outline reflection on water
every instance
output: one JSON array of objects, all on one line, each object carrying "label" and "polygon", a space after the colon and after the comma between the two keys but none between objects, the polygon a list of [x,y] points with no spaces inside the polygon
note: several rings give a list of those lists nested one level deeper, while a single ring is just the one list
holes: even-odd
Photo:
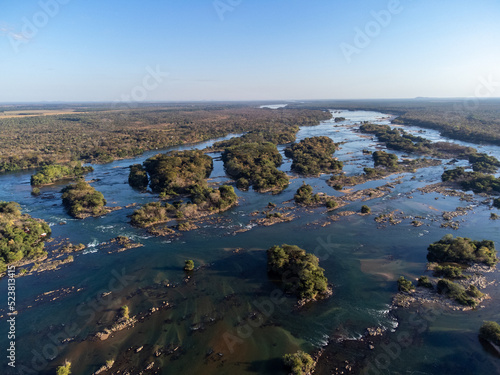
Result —
[{"label": "reflection on water", "polygon": [[[19,363],[39,366],[39,373],[54,373],[54,367],[66,358],[73,362],[72,374],[90,374],[110,359],[130,358],[130,365],[142,370],[151,362],[165,374],[284,374],[280,359],[283,354],[302,348],[309,351],[324,344],[341,330],[347,338],[359,338],[369,326],[394,330],[409,329],[409,312],[398,312],[397,321],[388,307],[396,290],[395,280],[401,275],[417,277],[424,272],[427,245],[449,232],[431,220],[439,217],[443,211],[466,205],[457,198],[420,193],[415,189],[440,180],[443,166],[420,169],[413,180],[410,174],[389,177],[382,182],[369,182],[355,189],[374,187],[397,179],[401,181],[388,196],[368,202],[374,214],[402,211],[407,215],[418,215],[427,219],[427,225],[415,229],[408,220],[399,225],[379,228],[371,216],[349,216],[325,226],[310,224],[329,219],[323,208],[298,211],[294,221],[269,227],[258,227],[251,223],[251,212],[264,209],[270,202],[280,205],[291,199],[303,181],[330,195],[343,195],[327,185],[327,175],[316,178],[294,178],[286,190],[276,195],[236,191],[241,198],[238,206],[220,215],[223,220],[216,224],[203,224],[200,229],[175,238],[157,238],[129,225],[127,216],[133,212],[133,207],[121,209],[101,218],[90,218],[82,221],[69,218],[61,206],[60,186],[44,187],[40,198],[30,196],[29,173],[17,173],[0,176],[0,200],[18,201],[27,213],[51,222],[54,237],[69,238],[71,242],[88,244],[84,252],[75,254],[75,261],[57,271],[17,279],[18,317],[17,355]],[[391,373],[462,374],[497,373],[498,360],[485,351],[477,339],[477,331],[483,320],[500,320],[497,289],[492,286],[485,291],[493,297],[481,310],[464,313],[442,312],[421,331],[415,333],[414,343],[389,364]],[[292,297],[275,302],[272,297],[277,287],[267,279],[265,249],[280,243],[295,244],[320,255],[325,274],[334,285],[334,297],[294,312]],[[382,113],[361,111],[342,111],[334,115],[348,119],[341,123],[326,121],[315,127],[301,127],[297,139],[325,134],[343,145],[334,155],[344,162],[347,174],[358,174],[373,163],[369,155],[362,155],[361,149],[373,151],[384,147],[371,138],[356,132],[353,125],[365,120],[388,125],[389,118]],[[155,200],[155,195],[135,191],[127,183],[129,165],[140,162],[161,151],[156,149],[136,158],[94,166],[95,171],[87,176],[113,207],[140,204]],[[105,341],[81,341],[113,320],[120,306],[128,304],[132,315],[160,306],[166,300],[172,305],[156,313],[133,328],[122,331]],[[499,240],[498,223],[490,220],[488,206],[477,206],[454,235]],[[71,325],[77,326],[75,342],[60,346],[54,353],[56,361],[44,363],[31,350],[51,348],[54,333],[63,332],[56,341],[70,337],[64,331]],[[100,244],[119,235],[128,236],[146,246],[117,254],[99,251]],[[35,298],[47,292],[73,286],[78,290],[56,299],[35,302]],[[227,180],[219,154],[213,152],[214,168],[211,178],[218,182]],[[194,273],[187,283],[182,269],[185,259],[193,259],[197,266],[206,266]],[[103,305],[99,296],[110,291],[117,279],[122,281],[121,287],[110,295],[110,302]],[[425,130],[420,135],[436,141],[446,140],[435,131]],[[493,146],[474,146],[500,158],[500,148]],[[181,146],[170,149],[205,148],[214,142],[205,142],[197,145]],[[342,209],[358,211],[362,203],[356,202]],[[290,161],[286,159],[281,169],[290,174]],[[238,227],[252,230],[233,235]],[[498,272],[487,276],[498,281]],[[157,357],[154,353],[159,350],[166,352]],[[408,128],[412,133],[422,129]]]}]

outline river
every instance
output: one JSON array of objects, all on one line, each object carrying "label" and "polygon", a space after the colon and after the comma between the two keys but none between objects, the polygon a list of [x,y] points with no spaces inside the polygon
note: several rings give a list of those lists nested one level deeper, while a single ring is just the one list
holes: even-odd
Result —
[{"label": "river", "polygon": [[[484,290],[493,297],[476,310],[467,312],[438,311],[418,329],[411,325],[414,310],[392,315],[390,308],[391,300],[397,290],[396,280],[401,274],[414,279],[425,272],[427,247],[448,233],[478,239],[490,239],[500,244],[499,222],[489,219],[491,211],[487,205],[476,205],[457,231],[441,228],[438,220],[442,212],[469,205],[458,198],[417,192],[417,188],[439,181],[447,160],[440,166],[421,169],[415,175],[405,174],[367,183],[354,189],[380,186],[401,176],[401,182],[385,197],[364,202],[355,202],[339,211],[359,211],[362,204],[368,204],[374,214],[369,216],[351,215],[330,223],[325,208],[296,210],[294,221],[266,227],[252,225],[250,213],[264,209],[270,201],[281,207],[292,207],[291,199],[304,180],[316,191],[338,196],[344,194],[326,185],[328,174],[317,178],[294,178],[287,189],[276,195],[237,191],[241,198],[238,206],[220,215],[221,219],[175,238],[153,237],[142,230],[130,226],[128,217],[135,208],[123,208],[100,218],[77,220],[68,216],[61,205],[60,185],[43,187],[41,197],[31,197],[30,172],[0,175],[0,200],[20,202],[24,212],[50,223],[53,237],[87,245],[87,250],[73,254],[75,261],[56,270],[16,279],[17,307],[16,327],[17,369],[4,366],[4,374],[36,373],[51,374],[66,359],[71,361],[73,375],[91,374],[109,360],[122,361],[126,357],[130,367],[144,370],[151,362],[165,374],[287,374],[280,363],[282,355],[301,349],[309,352],[327,343],[329,338],[339,335],[352,339],[359,338],[368,327],[381,327],[390,331],[412,332],[412,343],[391,354],[381,347],[372,352],[374,358],[390,359],[376,371],[385,374],[500,374],[500,360],[483,348],[477,337],[478,330],[484,320],[500,320],[500,294],[494,285]],[[334,296],[295,312],[293,298],[278,298],[276,286],[269,281],[266,272],[266,250],[274,244],[294,244],[319,255],[326,276],[334,286]],[[334,155],[344,162],[346,173],[354,175],[373,165],[371,156],[361,154],[363,149],[374,151],[385,147],[369,137],[356,132],[354,124],[365,121],[389,125],[389,115],[375,112],[335,110],[334,116],[347,118],[344,122],[325,121],[317,126],[301,128],[296,139],[324,135],[344,144]],[[140,157],[99,165],[85,178],[106,197],[109,206],[124,207],[133,203],[142,204],[154,200],[156,195],[135,191],[127,183],[129,165],[142,162],[152,155],[173,149],[205,148],[215,141],[147,152]],[[80,341],[97,330],[96,325],[111,321],[120,307],[127,304],[132,315],[161,305],[165,301],[171,305],[131,328],[118,332],[106,341]],[[415,227],[408,222],[382,228],[373,220],[375,215],[395,210],[428,218],[425,226]],[[104,252],[99,244],[119,235],[127,236],[145,246],[116,254]],[[216,181],[227,181],[219,153],[213,153],[214,169],[210,178]],[[447,141],[436,131],[404,126],[408,131],[435,141]],[[193,259],[197,266],[204,265],[187,283],[182,267],[185,259]],[[53,300],[49,296],[37,301],[45,292],[72,287],[71,292]],[[470,145],[500,158],[500,147]],[[0,301],[0,308],[5,310],[7,303],[7,282],[4,278],[0,283],[5,296]],[[2,317],[1,348],[7,347],[7,324]],[[281,169],[289,174],[291,162],[285,158]],[[498,271],[487,275],[489,281],[500,281]],[[166,347],[173,353],[155,356],[155,351]],[[112,290],[112,294],[104,300],[101,295]],[[236,229],[251,229],[235,234]]]}]

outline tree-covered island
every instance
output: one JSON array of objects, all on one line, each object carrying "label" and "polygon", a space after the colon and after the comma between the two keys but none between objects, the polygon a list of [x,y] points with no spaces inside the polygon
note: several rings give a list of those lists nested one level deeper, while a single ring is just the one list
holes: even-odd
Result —
[{"label": "tree-covered island", "polygon": [[50,227],[45,221],[33,218],[27,214],[22,214],[19,204],[15,202],[0,202],[0,273],[5,272],[7,265],[13,263],[26,259],[35,259],[46,256],[45,245],[45,240],[49,238],[51,231]]},{"label": "tree-covered island", "polygon": [[281,191],[289,185],[288,175],[276,168],[282,164],[282,158],[275,144],[268,142],[263,143],[245,143],[229,147],[223,152],[222,157],[227,174],[236,180],[237,188],[244,190],[251,186],[258,192],[266,192],[270,191],[277,192]]},{"label": "tree-covered island", "polygon": [[293,160],[291,168],[294,171],[302,175],[313,176],[317,176],[322,173],[328,173],[341,170],[343,166],[342,162],[334,159],[333,155],[336,150],[336,145],[330,137],[323,136],[306,138],[297,143],[291,145],[285,149],[285,155]]},{"label": "tree-covered island", "polygon": [[62,189],[62,202],[68,213],[75,218],[82,219],[91,216],[95,217],[104,215],[110,212],[110,208],[106,207],[106,201],[102,193],[98,191],[89,184],[83,180],[69,185]]},{"label": "tree-covered island", "polygon": [[328,285],[328,281],[324,274],[324,269],[319,266],[319,259],[314,255],[309,253],[297,246],[284,244],[280,246],[276,245],[267,250],[267,266],[270,277],[281,284],[285,292],[296,295],[302,302],[320,299],[331,294],[331,289]]}]

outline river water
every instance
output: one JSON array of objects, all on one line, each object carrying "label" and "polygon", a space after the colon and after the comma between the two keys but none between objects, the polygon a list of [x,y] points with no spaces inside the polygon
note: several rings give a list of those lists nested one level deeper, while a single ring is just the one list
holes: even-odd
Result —
[{"label": "river water", "polygon": [[[0,175],[0,200],[20,202],[24,212],[51,223],[53,237],[87,245],[87,250],[73,254],[75,261],[56,270],[16,279],[17,306],[19,313],[16,318],[16,369],[9,368],[2,359],[3,374],[31,373],[50,374],[66,359],[72,361],[72,375],[91,374],[109,360],[128,361],[129,368],[144,369],[151,363],[165,374],[286,374],[281,364],[282,355],[301,349],[310,351],[325,344],[330,337],[359,338],[368,327],[380,327],[394,333],[409,332],[412,344],[376,348],[371,352],[378,368],[372,373],[395,374],[500,374],[500,360],[483,348],[476,335],[483,320],[500,320],[500,294],[494,285],[485,289],[493,297],[475,311],[457,312],[436,310],[432,313],[419,311],[390,312],[391,300],[397,290],[396,281],[400,274],[414,279],[425,272],[427,246],[447,234],[499,241],[498,221],[489,220],[489,206],[477,204],[456,231],[441,228],[438,220],[443,212],[470,205],[458,198],[417,192],[417,188],[439,181],[447,160],[441,166],[421,169],[415,175],[405,174],[367,183],[354,189],[380,186],[401,176],[401,181],[388,196],[366,202],[355,202],[339,211],[359,211],[362,204],[369,204],[374,215],[351,215],[327,225],[329,215],[324,208],[296,210],[294,221],[266,227],[252,225],[250,213],[264,210],[270,201],[281,207],[294,207],[289,201],[303,181],[312,185],[315,191],[338,196],[344,194],[326,185],[328,174],[317,178],[294,178],[287,189],[276,195],[237,191],[240,201],[238,206],[220,215],[218,222],[202,224],[200,228],[175,238],[152,237],[143,230],[131,227],[127,217],[135,208],[123,208],[100,218],[71,219],[61,205],[61,185],[42,188],[41,197],[31,197],[30,172]],[[274,244],[295,244],[319,256],[327,277],[334,286],[334,296],[295,312],[293,297],[279,298],[276,286],[266,277],[266,250]],[[370,155],[363,155],[361,150],[385,149],[370,137],[356,132],[354,124],[365,121],[389,125],[389,115],[375,112],[335,110],[334,117],[346,117],[345,122],[326,121],[317,126],[300,128],[297,138],[325,135],[342,144],[335,155],[344,162],[346,174],[360,174],[365,166],[374,166]],[[94,166],[94,172],[86,176],[95,188],[103,193],[110,207],[154,201],[156,195],[135,191],[127,183],[129,165],[139,163],[163,150],[156,150],[135,158]],[[106,341],[82,340],[112,322],[121,305],[129,305],[131,316],[160,305],[165,301],[172,306],[156,313],[135,327],[118,332]],[[373,216],[395,210],[428,218],[426,225],[414,228],[408,219],[398,225],[379,228]],[[127,236],[145,246],[109,255],[99,244],[119,235]],[[228,181],[218,152],[214,154],[214,169],[210,178],[216,182]],[[435,141],[446,140],[437,131],[408,127],[408,131]],[[197,266],[205,265],[186,282],[183,267],[184,259],[193,259]],[[480,146],[457,142],[474,147],[500,158],[500,147]],[[1,348],[8,348],[6,317],[2,318]],[[211,145],[212,141],[169,149],[202,149]],[[7,300],[7,281],[2,279],[0,289],[5,291],[0,307],[5,311]],[[48,295],[40,299],[47,292],[73,287],[71,293]],[[487,275],[489,281],[499,281],[498,271]],[[290,161],[286,159],[281,169],[290,174]],[[156,357],[154,353],[159,349],[173,352]],[[111,295],[101,299],[102,294],[110,291]],[[238,229],[250,230],[235,234]]]}]

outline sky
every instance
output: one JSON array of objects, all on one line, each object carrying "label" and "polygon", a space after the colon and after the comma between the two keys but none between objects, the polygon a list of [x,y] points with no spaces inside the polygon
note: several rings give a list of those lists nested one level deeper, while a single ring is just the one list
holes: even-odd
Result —
[{"label": "sky", "polygon": [[500,1],[493,0],[291,0],[0,0],[0,102],[79,101],[138,101],[265,100],[337,99],[500,96]]}]

